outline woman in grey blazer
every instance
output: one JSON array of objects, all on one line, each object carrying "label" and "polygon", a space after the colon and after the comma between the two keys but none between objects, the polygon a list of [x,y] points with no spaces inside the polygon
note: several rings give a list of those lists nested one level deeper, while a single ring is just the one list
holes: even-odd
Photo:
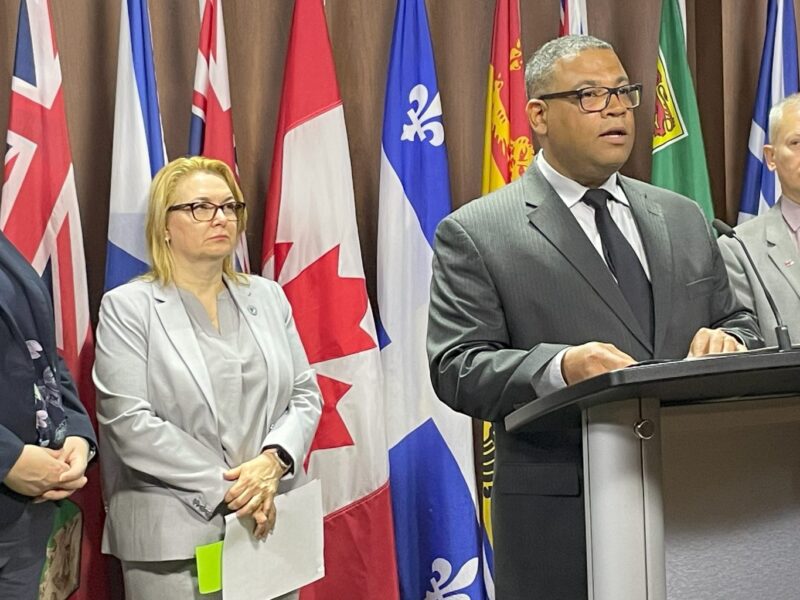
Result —
[{"label": "woman in grey blazer", "polygon": [[102,550],[121,559],[127,600],[161,597],[198,598],[194,565],[194,547],[222,539],[225,513],[253,517],[253,536],[264,537],[275,524],[274,494],[297,485],[303,478],[303,464],[321,413],[321,395],[294,325],[290,306],[279,284],[233,271],[232,251],[247,219],[241,191],[226,164],[199,156],[172,161],[155,176],[151,189],[145,231],[153,269],[144,276],[106,293],[100,306],[94,379],[98,392],[97,406],[107,517]]}]

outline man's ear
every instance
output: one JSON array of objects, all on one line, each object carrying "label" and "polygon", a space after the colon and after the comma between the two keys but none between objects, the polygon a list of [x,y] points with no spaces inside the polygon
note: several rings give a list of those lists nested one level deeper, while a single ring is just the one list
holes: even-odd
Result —
[{"label": "man's ear", "polygon": [[531,128],[537,137],[547,135],[547,105],[544,101],[537,99],[530,99],[527,103],[525,108]]},{"label": "man's ear", "polygon": [[774,172],[776,170],[777,166],[775,162],[775,149],[773,145],[767,144],[764,147],[763,152],[766,165],[769,170]]}]

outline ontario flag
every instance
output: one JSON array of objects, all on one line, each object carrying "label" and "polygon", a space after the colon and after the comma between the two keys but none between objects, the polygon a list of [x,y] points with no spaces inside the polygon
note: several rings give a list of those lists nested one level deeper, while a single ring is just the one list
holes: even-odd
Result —
[{"label": "ontario flag", "polygon": [[[224,161],[238,177],[235,147],[224,21],[222,6],[222,0],[199,0],[201,21],[191,113],[189,148],[189,154],[200,155]],[[250,272],[250,265],[246,239],[244,231],[239,239],[235,252],[238,269],[244,272]]]},{"label": "ontario flag", "polygon": [[[85,264],[80,217],[65,113],[59,57],[47,0],[22,0],[20,5],[10,103],[2,195],[0,202],[0,228],[40,274],[51,290],[55,314],[57,347],[74,377],[87,411],[94,421],[94,391],[90,375],[93,358],[93,345],[88,302]],[[109,597],[105,560],[100,553],[103,511],[97,468],[93,464],[88,471],[88,485],[61,504],[42,579],[40,598],[94,599]]]},{"label": "ontario flag", "polygon": [[[527,116],[525,111],[526,97],[524,78],[524,61],[520,35],[520,17],[518,0],[496,0],[486,105],[485,136],[483,160],[482,194],[487,194],[519,178],[531,163],[534,153]],[[480,476],[482,501],[481,518],[484,535],[484,576],[488,592],[493,597],[493,566],[491,514],[491,498],[494,467],[494,437],[492,424],[484,421],[482,429],[481,470]]]},{"label": "ontario flag", "polygon": [[310,362],[316,370],[323,398],[323,413],[305,465],[311,477],[322,479],[325,516],[325,577],[301,591],[301,600],[380,599],[392,600],[398,596],[380,361],[375,329],[366,289],[357,228],[350,160],[342,103],[338,87],[322,0],[296,0],[290,32],[265,218],[262,272],[281,284],[293,308],[294,318]]}]

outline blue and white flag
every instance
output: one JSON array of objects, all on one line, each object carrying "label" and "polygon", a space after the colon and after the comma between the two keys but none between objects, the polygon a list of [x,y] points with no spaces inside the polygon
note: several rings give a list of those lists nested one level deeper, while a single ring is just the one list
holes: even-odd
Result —
[{"label": "blue and white flag", "polygon": [[471,419],[454,412],[436,398],[429,379],[425,345],[434,232],[438,223],[450,211],[450,191],[441,104],[424,0],[398,0],[386,89],[380,179],[378,239],[378,300],[381,322],[380,335],[389,444],[390,478],[401,599],[457,597],[485,599],[481,560],[481,540],[477,512]]},{"label": "blue and white flag", "polygon": [[149,263],[144,233],[144,227],[150,182],[155,174],[167,161],[157,94],[150,25],[146,0],[122,0],[120,15],[120,27],[111,182],[105,289],[111,289],[146,271]]},{"label": "blue and white flag", "polygon": [[768,0],[766,32],[760,67],[757,91],[750,132],[740,206],[739,223],[767,211],[779,198],[781,193],[779,184],[774,173],[768,170],[763,158],[763,145],[769,143],[768,115],[771,108],[785,97],[798,92],[798,56],[794,9],[792,0]]}]

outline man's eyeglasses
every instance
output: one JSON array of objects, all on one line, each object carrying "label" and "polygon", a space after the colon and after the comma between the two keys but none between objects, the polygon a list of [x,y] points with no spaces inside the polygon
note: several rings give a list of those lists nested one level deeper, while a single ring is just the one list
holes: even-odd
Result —
[{"label": "man's eyeglasses", "polygon": [[616,96],[625,109],[635,108],[640,104],[642,84],[637,83],[614,87],[592,86],[576,90],[545,94],[538,97],[539,100],[574,97],[578,99],[581,109],[585,112],[599,112],[605,110],[609,103],[612,95]]},{"label": "man's eyeglasses", "polygon": [[180,211],[190,211],[194,219],[200,222],[208,222],[214,219],[218,211],[221,211],[223,216],[230,221],[237,221],[241,219],[245,210],[245,204],[242,202],[229,202],[219,205],[212,202],[199,202],[178,204],[168,207],[167,212]]}]

